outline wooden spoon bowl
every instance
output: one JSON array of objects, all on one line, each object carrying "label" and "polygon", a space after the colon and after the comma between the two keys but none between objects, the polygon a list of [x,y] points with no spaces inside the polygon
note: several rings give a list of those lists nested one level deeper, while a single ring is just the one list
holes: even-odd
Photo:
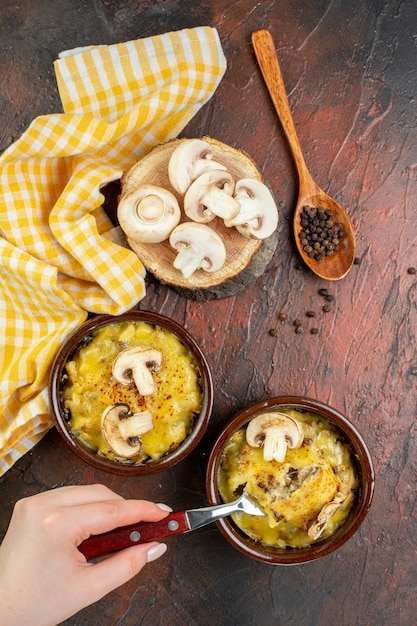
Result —
[{"label": "wooden spoon bowl", "polygon": [[[299,192],[298,199],[294,214],[294,232],[297,248],[305,264],[317,275],[323,279],[333,281],[343,278],[349,271],[354,261],[356,252],[356,236],[350,219],[343,207],[321,189],[311,176],[306,165],[293,120],[276,52],[274,41],[269,31],[259,30],[252,33],[252,41],[256,57],[273,103],[288,141],[297,169],[299,181]],[[299,236],[302,229],[300,217],[305,206],[328,209],[333,210],[333,220],[342,224],[345,235],[340,241],[339,250],[330,256],[326,256],[319,260],[309,257],[301,245]]]}]

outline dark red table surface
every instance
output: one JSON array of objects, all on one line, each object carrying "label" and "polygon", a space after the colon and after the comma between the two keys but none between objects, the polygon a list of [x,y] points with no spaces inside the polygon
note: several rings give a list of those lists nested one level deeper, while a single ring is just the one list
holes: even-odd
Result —
[{"label": "dark red table surface", "polygon": [[[198,25],[217,26],[229,67],[216,94],[184,130],[184,137],[211,136],[245,150],[253,157],[272,188],[280,209],[279,246],[264,275],[239,295],[218,301],[198,302],[188,300],[151,278],[140,308],[160,312],[183,324],[202,345],[212,369],[216,390],[213,417],[206,436],[188,460],[170,470],[153,476],[125,479],[92,469],[70,452],[53,429],[0,480],[0,535],[4,534],[16,499],[59,485],[102,482],[123,495],[167,502],[176,510],[205,505],[204,480],[208,449],[223,423],[244,406],[271,395],[298,394],[315,397],[344,412],[359,429],[370,447],[376,470],[376,489],[372,509],[360,530],[346,545],[321,561],[294,567],[275,567],[249,559],[233,549],[213,525],[187,535],[170,538],[168,553],[129,583],[67,621],[68,625],[175,626],[239,625],[243,626],[414,625],[417,619],[416,407],[417,403],[416,304],[417,277],[406,270],[417,265],[416,183],[417,179],[416,70],[417,11],[413,1],[395,0],[273,0],[264,3],[251,0],[152,1],[78,0],[2,0],[0,28],[0,151],[18,138],[36,115],[61,111],[52,63],[61,50],[89,44],[118,42]],[[327,284],[299,263],[291,233],[291,220],[297,193],[297,182],[291,156],[256,63],[250,41],[251,31],[268,28],[274,37],[306,161],[317,182],[347,208],[357,231],[357,263],[342,281]],[[324,314],[319,289],[326,286],[334,297],[330,311]],[[305,332],[296,335],[292,321],[301,318]],[[313,322],[305,316],[308,309],[317,311]],[[318,336],[309,333],[313,324],[319,328]],[[280,312],[286,313],[287,322],[278,321]]]}]

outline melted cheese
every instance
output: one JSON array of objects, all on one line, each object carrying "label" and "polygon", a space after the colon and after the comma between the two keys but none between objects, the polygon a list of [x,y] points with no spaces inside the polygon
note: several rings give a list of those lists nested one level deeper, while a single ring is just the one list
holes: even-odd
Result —
[{"label": "melted cheese", "polygon": [[[174,334],[167,330],[144,322],[124,322],[106,325],[94,332],[90,343],[80,349],[66,365],[68,381],[63,390],[64,407],[69,411],[71,428],[83,442],[99,454],[114,460],[114,455],[107,446],[101,432],[100,422],[102,413],[106,407],[115,403],[126,403],[133,413],[149,409],[153,416],[153,429],[142,435],[142,452],[140,456],[123,462],[138,463],[150,459],[155,460],[178,447],[191,432],[195,418],[201,409],[202,395],[198,367],[192,355]],[[143,344],[152,346],[163,354],[162,369],[153,375],[157,385],[157,393],[145,397],[140,395],[134,383],[123,385],[112,378],[112,363],[117,354],[125,348]]]},{"label": "melted cheese", "polygon": [[307,532],[310,525],[315,521],[323,506],[332,500],[340,491],[348,497],[331,518],[320,538],[329,537],[345,520],[354,501],[357,481],[350,448],[340,433],[321,417],[312,413],[287,410],[285,412],[301,422],[304,432],[304,444],[298,449],[288,449],[283,463],[263,460],[263,449],[249,446],[246,441],[246,427],[237,431],[226,445],[219,471],[219,490],[225,502],[234,500],[243,489],[258,501],[265,513],[265,517],[261,517],[239,514],[233,516],[237,525],[252,538],[269,546],[288,547],[303,547],[311,545],[312,541]]}]

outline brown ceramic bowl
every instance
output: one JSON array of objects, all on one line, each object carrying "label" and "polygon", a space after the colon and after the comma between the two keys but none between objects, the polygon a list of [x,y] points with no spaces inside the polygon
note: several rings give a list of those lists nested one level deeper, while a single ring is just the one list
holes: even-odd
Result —
[{"label": "brown ceramic bowl", "polygon": [[238,430],[259,414],[273,410],[292,409],[313,412],[325,418],[335,426],[350,445],[358,479],[359,487],[356,499],[346,519],[332,535],[322,540],[318,539],[310,546],[301,548],[277,547],[268,547],[246,535],[230,518],[224,518],[216,523],[224,536],[231,544],[245,555],[261,561],[275,565],[289,565],[309,562],[332,553],[352,537],[364,520],[370,507],[374,489],[374,473],[372,461],[368,449],[361,436],[348,419],[334,409],[314,399],[292,396],[276,397],[259,402],[240,412],[226,425],[215,441],[209,457],[206,478],[206,494],[211,505],[222,503],[218,485],[218,475],[224,449],[231,436]]},{"label": "brown ceramic bowl", "polygon": [[[62,346],[55,359],[51,372],[49,383],[49,394],[52,415],[56,428],[67,444],[81,459],[101,470],[129,476],[149,474],[169,468],[183,460],[196,446],[206,430],[212,409],[213,401],[213,385],[210,370],[204,355],[196,342],[185,328],[172,320],[156,313],[135,310],[118,316],[104,315],[95,316],[86,322],[68,337]],[[174,334],[189,351],[194,358],[199,370],[199,381],[202,392],[202,403],[200,411],[195,420],[193,429],[183,442],[174,450],[158,459],[135,464],[128,462],[122,462],[99,455],[84,443],[71,428],[68,413],[64,410],[62,394],[65,377],[65,365],[90,336],[93,331],[110,324],[115,324],[125,321],[143,321],[155,326],[160,327]]]}]

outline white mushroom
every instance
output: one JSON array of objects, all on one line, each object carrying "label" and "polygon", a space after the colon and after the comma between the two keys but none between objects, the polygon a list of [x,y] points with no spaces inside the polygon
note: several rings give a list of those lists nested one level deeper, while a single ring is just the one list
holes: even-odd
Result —
[{"label": "white mushroom", "polygon": [[304,439],[304,435],[302,427],[299,421],[286,414],[278,412],[272,412],[259,415],[250,421],[247,427],[246,434],[246,440],[249,445],[253,447],[263,447],[263,456],[266,461],[272,461],[283,462],[287,451],[287,447],[294,449],[300,447]]},{"label": "white mushroom", "polygon": [[246,178],[241,180],[236,183],[234,196],[240,205],[240,211],[238,215],[230,220],[225,220],[225,225],[229,227],[235,226],[239,232],[248,238],[252,236],[258,239],[264,239],[270,236],[276,230],[278,223],[278,211],[273,197],[270,191],[266,185],[255,179]]},{"label": "white mushroom", "polygon": [[156,384],[152,374],[160,370],[162,362],[162,353],[151,346],[147,345],[140,345],[127,348],[119,353],[113,362],[112,373],[115,379],[123,384],[130,384],[133,380],[140,394],[146,396],[155,393],[156,389]]},{"label": "white mushroom", "polygon": [[178,193],[184,194],[192,182],[199,176],[205,172],[213,169],[222,170],[227,170],[226,166],[212,160],[213,154],[213,150],[211,146],[208,142],[198,139],[187,139],[180,142],[171,155],[168,166],[168,173],[171,184]]},{"label": "white mushroom", "polygon": [[340,506],[342,502],[346,501],[347,496],[341,492],[336,494],[333,500],[325,504],[322,508],[318,515],[316,520],[310,526],[307,531],[309,536],[314,540],[318,539],[324,531],[330,520],[336,511]]},{"label": "white mushroom", "polygon": [[137,455],[141,451],[142,443],[140,437],[153,428],[152,412],[146,411],[132,414],[127,404],[120,403],[109,406],[105,409],[101,417],[101,428],[104,439],[111,450],[118,456],[125,458],[130,458]]},{"label": "white mushroom", "polygon": [[172,232],[169,239],[171,246],[178,251],[178,253],[173,263],[174,267],[182,272],[184,278],[188,279],[193,273],[199,269],[209,272],[214,272],[220,269],[224,264],[226,257],[226,252],[224,244],[220,236],[211,228],[203,224],[199,224],[192,222],[185,222],[176,227]]},{"label": "white mushroom", "polygon": [[171,231],[178,225],[181,215],[181,211],[176,197],[169,191],[160,187],[152,185],[143,185],[136,188],[122,197],[119,203],[117,213],[120,226],[128,236],[137,241],[144,243],[158,243],[167,239]]},{"label": "white mushroom", "polygon": [[189,218],[197,222],[203,223],[207,223],[211,221],[217,216],[225,220],[230,220],[237,216],[240,210],[240,204],[233,196],[235,184],[234,178],[229,172],[221,170],[212,170],[202,174],[192,182],[184,196],[184,211]]}]

